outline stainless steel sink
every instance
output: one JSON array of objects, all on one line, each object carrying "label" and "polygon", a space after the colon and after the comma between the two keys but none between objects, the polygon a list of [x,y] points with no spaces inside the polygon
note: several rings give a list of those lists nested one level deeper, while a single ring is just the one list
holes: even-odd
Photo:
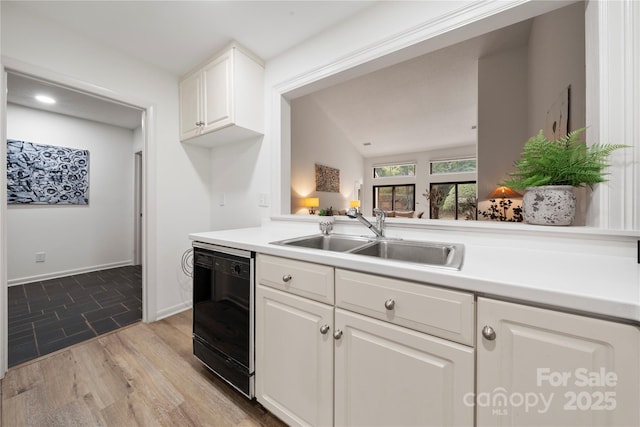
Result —
[{"label": "stainless steel sink", "polygon": [[428,242],[396,240],[378,240],[365,246],[353,249],[350,253],[376,257],[386,259],[439,266],[456,269],[460,269],[462,264],[463,258],[464,246],[457,244],[448,244]]},{"label": "stainless steel sink", "polygon": [[362,236],[357,236],[334,234],[325,235],[321,234],[276,241],[271,244],[321,250],[341,252],[374,257],[385,259],[415,263],[454,269],[460,269],[462,265],[464,252],[464,246],[460,244],[453,244],[417,241],[369,238]]},{"label": "stainless steel sink", "polygon": [[334,234],[330,234],[328,235],[315,235],[289,239],[276,242],[273,242],[273,244],[292,246],[341,252],[345,252],[372,242],[374,240],[364,237]]}]

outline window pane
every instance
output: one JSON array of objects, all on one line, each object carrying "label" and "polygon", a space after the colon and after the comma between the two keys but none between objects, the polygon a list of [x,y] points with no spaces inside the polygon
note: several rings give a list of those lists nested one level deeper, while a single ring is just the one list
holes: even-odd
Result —
[{"label": "window pane", "polygon": [[375,206],[383,210],[388,211],[393,210],[393,186],[387,186],[385,187],[375,187],[375,197],[376,201]]},{"label": "window pane", "polygon": [[436,219],[455,219],[455,194],[456,188],[455,184],[448,184],[433,184],[431,187],[434,192],[433,202],[431,204],[431,218]]},{"label": "window pane", "polygon": [[379,208],[388,211],[400,210],[403,211],[413,211],[415,208],[415,187],[414,183],[409,185],[387,186],[374,186],[374,208]]},{"label": "window pane", "polygon": [[477,220],[477,187],[476,183],[466,183],[464,184],[458,184],[458,219],[471,220]]},{"label": "window pane", "polygon": [[373,174],[374,178],[389,177],[396,177],[415,176],[415,164],[402,164],[398,165],[390,165],[378,166],[373,168]]},{"label": "window pane", "polygon": [[431,184],[430,206],[431,206],[430,218],[435,219],[460,219],[473,220],[477,219],[477,186],[474,181],[473,183],[445,183]]},{"label": "window pane", "polygon": [[459,160],[437,161],[430,162],[430,168],[431,174],[444,174],[466,172],[476,172],[476,159],[461,159]]},{"label": "window pane", "polygon": [[404,186],[395,186],[394,209],[392,210],[409,211],[414,210],[415,203],[414,202],[414,193],[415,185],[408,185]]}]

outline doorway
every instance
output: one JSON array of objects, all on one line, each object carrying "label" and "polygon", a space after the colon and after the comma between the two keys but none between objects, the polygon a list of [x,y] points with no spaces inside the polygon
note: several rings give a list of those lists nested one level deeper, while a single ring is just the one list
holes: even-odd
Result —
[{"label": "doorway", "polygon": [[[14,71],[7,72],[6,138],[32,140],[54,146],[81,145],[93,137],[77,138],[86,129],[114,129],[102,139],[119,144],[118,148],[89,149],[89,169],[91,189],[86,206],[9,206],[4,209],[3,221],[7,236],[5,250],[9,249],[7,264],[9,277],[6,298],[8,309],[8,348],[2,349],[8,364],[12,366],[142,319],[143,296],[143,239],[144,219],[141,215],[144,203],[143,150],[146,144],[143,122],[145,118],[144,110],[77,89]],[[35,263],[28,255],[35,250],[33,246],[17,257],[10,255],[21,248],[14,244],[16,229],[28,229],[21,224],[10,222],[17,216],[39,216],[55,218],[67,217],[68,223],[60,227],[55,222],[45,227],[38,233],[47,249],[35,253]],[[30,134],[15,126],[16,116],[22,120],[37,117],[38,128],[46,128],[48,120],[54,116],[59,119],[50,130],[64,129],[63,142],[53,144],[42,135]],[[71,104],[70,99],[79,103],[73,112],[60,112],[28,104],[28,98],[42,89],[63,98],[62,106]],[[86,219],[90,211],[106,206],[105,198],[112,201],[110,209],[129,210],[124,231],[115,232],[121,225],[107,222],[115,215],[110,210]],[[113,201],[114,192],[107,193],[109,184],[124,173],[131,184],[126,191],[130,199],[123,208],[121,199]],[[113,256],[103,248],[118,246],[122,235],[130,235],[126,256]],[[136,129],[131,129],[132,124],[122,126],[113,118],[116,111],[132,113]],[[57,239],[58,243],[46,240],[58,227],[73,230],[66,239]],[[105,169],[107,158],[125,158],[125,160],[107,176]],[[73,252],[82,243],[72,240],[79,235],[90,235],[95,242]],[[86,223],[94,225],[93,231],[104,227],[108,232],[101,236],[81,227]],[[93,254],[86,262],[72,263],[86,251]],[[94,103],[102,105],[97,116],[91,114]],[[121,164],[130,164],[128,173],[122,171]],[[24,265],[17,266],[16,259],[27,260]],[[114,236],[113,242],[107,242],[110,234]],[[129,140],[118,138],[128,134]],[[36,218],[32,223],[43,225]],[[77,128],[70,127],[77,122]],[[43,268],[49,262],[51,267]]]}]

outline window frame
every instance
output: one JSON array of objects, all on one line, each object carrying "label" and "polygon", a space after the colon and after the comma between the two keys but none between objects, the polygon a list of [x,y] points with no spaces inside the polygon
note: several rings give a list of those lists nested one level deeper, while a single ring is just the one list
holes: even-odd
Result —
[{"label": "window frame", "polygon": [[[477,174],[477,156],[475,157],[464,157],[445,159],[433,159],[429,160],[428,165],[428,172],[431,177],[435,176],[442,177],[453,176],[461,174]],[[452,162],[461,161],[465,161],[468,160],[475,160],[475,166],[474,170],[470,171],[441,172],[433,173],[433,164],[436,163]]]},{"label": "window frame", "polygon": [[395,211],[395,187],[413,187],[413,198],[412,208],[408,210],[415,212],[416,200],[416,195],[415,191],[416,185],[415,183],[408,183],[406,184],[396,184],[374,185],[372,187],[372,191],[373,209],[378,208],[378,200],[376,196],[376,189],[381,188],[392,187],[392,207],[391,211]]},{"label": "window frame", "polygon": [[[477,198],[477,180],[468,180],[464,181],[457,181],[435,182],[429,182],[429,190],[431,191],[434,185],[451,185],[455,186],[455,201],[454,220],[460,220],[459,215],[458,189],[459,185],[470,184],[476,184],[476,200]],[[478,217],[478,210],[476,205],[475,216],[472,220],[477,221]],[[435,219],[432,216],[432,210],[430,206],[429,211],[429,219]]]},{"label": "window frame", "polygon": [[[384,179],[393,179],[412,178],[416,177],[418,165],[416,161],[408,161],[406,162],[396,162],[376,164],[372,165],[372,176],[371,174],[373,180]],[[381,177],[376,175],[376,169],[386,167],[394,167],[397,166],[413,166],[413,175],[393,175]]]}]

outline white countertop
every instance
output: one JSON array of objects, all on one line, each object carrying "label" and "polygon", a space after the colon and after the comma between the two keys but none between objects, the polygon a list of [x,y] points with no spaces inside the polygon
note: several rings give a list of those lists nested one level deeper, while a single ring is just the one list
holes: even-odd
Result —
[{"label": "white countertop", "polygon": [[[499,233],[468,229],[463,231],[387,228],[387,235],[412,240],[427,240],[465,244],[464,264],[459,271],[344,253],[275,245],[270,242],[320,233],[316,222],[272,221],[260,227],[196,233],[190,234],[192,240],[344,268],[474,292],[484,295],[628,320],[640,324],[640,266],[637,262],[636,237],[630,236],[610,239],[590,236],[565,238],[560,232],[558,237],[536,236],[536,226],[531,226],[534,233],[517,236],[504,236]],[[364,227],[346,222],[342,225],[339,221],[335,228],[335,233],[374,236]]]}]

